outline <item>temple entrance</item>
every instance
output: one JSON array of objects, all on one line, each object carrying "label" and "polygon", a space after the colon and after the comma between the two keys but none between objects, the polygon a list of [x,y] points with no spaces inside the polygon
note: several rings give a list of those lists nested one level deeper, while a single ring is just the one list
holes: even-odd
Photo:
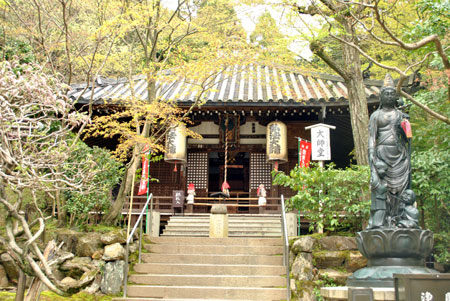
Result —
[{"label": "temple entrance", "polygon": [[[249,189],[249,166],[250,156],[248,152],[228,151],[227,181],[230,186],[230,197],[241,197],[243,196],[248,197]],[[221,191],[221,186],[224,180],[224,163],[225,152],[210,152],[208,158],[209,162],[208,191],[211,193]]]}]

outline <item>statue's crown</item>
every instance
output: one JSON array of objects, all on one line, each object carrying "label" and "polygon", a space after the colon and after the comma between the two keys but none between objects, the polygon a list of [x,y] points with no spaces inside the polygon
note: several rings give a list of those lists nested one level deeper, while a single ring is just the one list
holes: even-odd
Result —
[{"label": "statue's crown", "polygon": [[395,87],[394,82],[392,77],[388,72],[385,76],[385,77],[382,88],[386,89],[387,88],[391,88],[395,89]]}]

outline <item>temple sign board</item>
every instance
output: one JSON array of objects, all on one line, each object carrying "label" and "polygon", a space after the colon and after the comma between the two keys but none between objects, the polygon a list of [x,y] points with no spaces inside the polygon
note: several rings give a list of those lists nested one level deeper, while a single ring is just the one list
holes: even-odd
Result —
[{"label": "temple sign board", "polygon": [[310,126],[304,128],[307,130],[311,130],[312,155],[312,160],[319,161],[322,166],[324,160],[331,160],[330,136],[330,129],[334,129],[337,127],[326,124],[321,123]]}]

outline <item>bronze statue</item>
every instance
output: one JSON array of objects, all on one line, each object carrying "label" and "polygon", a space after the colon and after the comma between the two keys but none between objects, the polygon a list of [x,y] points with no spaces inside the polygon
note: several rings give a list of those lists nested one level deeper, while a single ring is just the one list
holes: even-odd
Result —
[{"label": "bronze statue", "polygon": [[412,135],[408,119],[408,115],[400,111],[398,97],[391,78],[388,73],[380,93],[380,107],[370,116],[369,131],[369,161],[371,172],[371,210],[368,229],[356,233],[358,249],[368,260],[367,266],[354,272],[347,280],[347,286],[358,287],[394,287],[394,274],[435,274],[439,272],[425,266],[426,260],[433,248],[433,233],[428,230],[422,230],[419,226],[419,212],[414,205],[416,197],[411,188],[410,139]]},{"label": "bronze statue", "polygon": [[397,108],[398,102],[398,98],[391,75],[387,74],[382,88],[380,92],[380,107],[371,115],[369,125],[369,163],[371,171],[371,181],[372,199],[371,214],[368,229],[387,227],[395,227],[400,218],[402,205],[401,197],[404,192],[410,188],[410,175],[411,169],[410,162],[409,141],[402,126],[402,122],[407,122],[408,116]]}]

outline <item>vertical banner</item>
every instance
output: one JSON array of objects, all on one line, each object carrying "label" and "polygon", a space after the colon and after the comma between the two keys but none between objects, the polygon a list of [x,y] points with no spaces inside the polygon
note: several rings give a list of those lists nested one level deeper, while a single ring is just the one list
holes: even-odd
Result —
[{"label": "vertical banner", "polygon": [[148,175],[148,156],[144,155],[142,157],[142,172],[140,184],[138,193],[136,194],[139,195],[143,195],[147,193]]},{"label": "vertical banner", "polygon": [[[143,195],[147,193],[148,191],[148,187],[149,167],[149,159],[150,149],[148,144],[146,144],[142,152],[142,172],[140,184],[138,194],[136,195]],[[149,152],[148,153],[148,154],[145,153]]]},{"label": "vertical banner", "polygon": [[320,126],[311,127],[312,156],[312,160],[316,160],[320,161],[331,160],[330,139],[330,127],[322,126],[318,125]]},{"label": "vertical banner", "polygon": [[306,140],[299,139],[299,167],[309,167],[309,165],[311,157],[311,143],[306,141]]}]

